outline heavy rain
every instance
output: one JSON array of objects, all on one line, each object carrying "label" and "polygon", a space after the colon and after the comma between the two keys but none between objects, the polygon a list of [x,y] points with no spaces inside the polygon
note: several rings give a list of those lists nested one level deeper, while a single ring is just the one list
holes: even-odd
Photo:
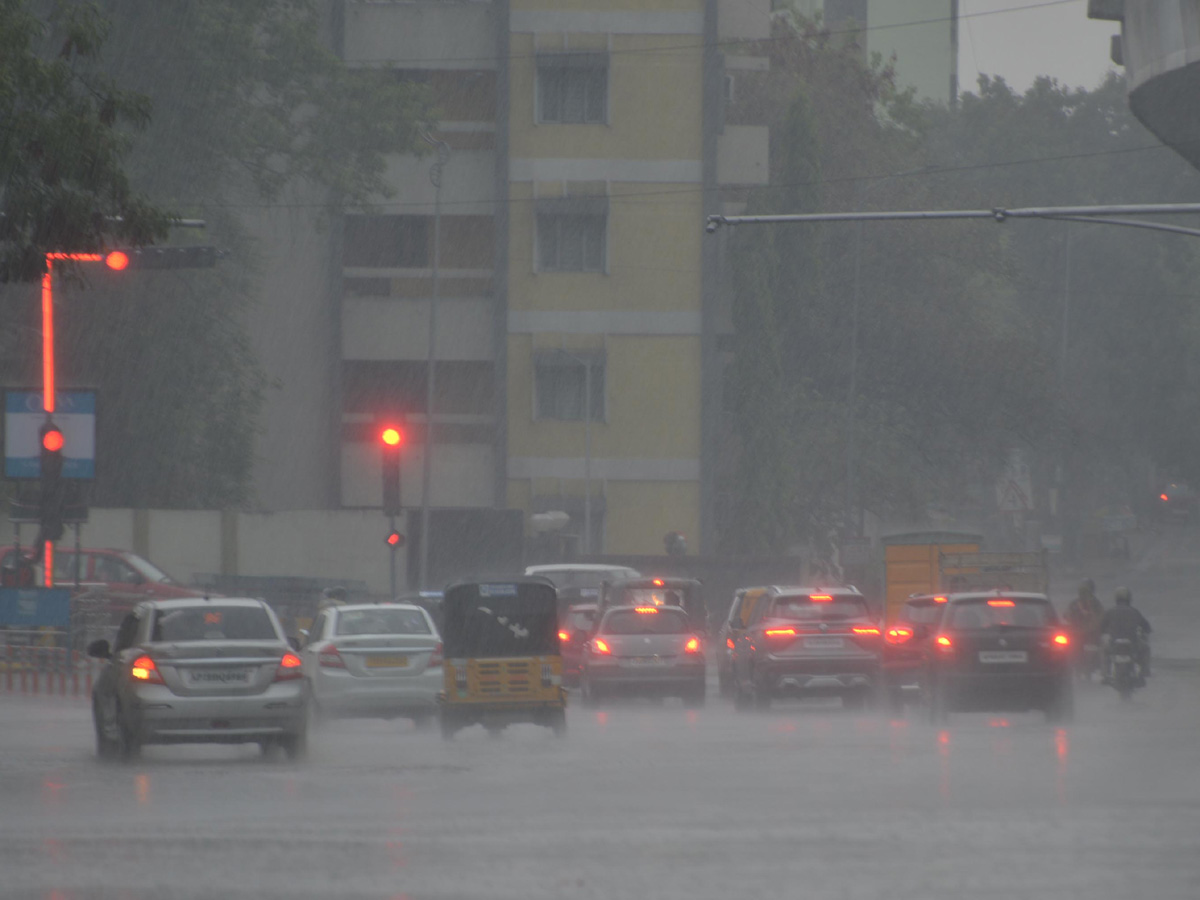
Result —
[{"label": "heavy rain", "polygon": [[1200,120],[1195,109],[1200,18],[1183,0],[0,0],[0,377],[7,542],[0,546],[0,900],[563,898],[1194,898],[1200,895],[1200,610]]}]

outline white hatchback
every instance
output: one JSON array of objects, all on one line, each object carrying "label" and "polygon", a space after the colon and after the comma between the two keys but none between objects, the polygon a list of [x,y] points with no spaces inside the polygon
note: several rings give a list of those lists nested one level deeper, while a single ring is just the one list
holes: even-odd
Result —
[{"label": "white hatchback", "polygon": [[443,643],[427,611],[415,605],[385,602],[327,607],[317,615],[300,651],[303,675],[311,686],[312,709],[318,717],[410,718],[419,726],[428,723],[436,713],[438,694],[443,685]]}]

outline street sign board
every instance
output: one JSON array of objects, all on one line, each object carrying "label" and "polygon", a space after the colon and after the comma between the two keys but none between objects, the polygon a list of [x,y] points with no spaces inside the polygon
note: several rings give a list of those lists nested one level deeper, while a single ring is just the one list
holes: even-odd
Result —
[{"label": "street sign board", "polygon": [[70,590],[61,588],[2,588],[0,592],[0,626],[21,627],[40,627],[44,626],[66,628],[70,626]]},{"label": "street sign board", "polygon": [[[4,394],[4,478],[14,480],[40,478],[40,431],[46,421],[41,390],[5,389]],[[96,391],[91,390],[65,390],[55,392],[56,409],[52,418],[64,437],[62,478],[91,481],[95,476]]]}]

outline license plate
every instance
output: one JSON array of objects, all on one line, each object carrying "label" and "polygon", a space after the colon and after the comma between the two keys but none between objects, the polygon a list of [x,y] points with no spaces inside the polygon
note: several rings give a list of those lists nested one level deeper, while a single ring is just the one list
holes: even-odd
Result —
[{"label": "license plate", "polygon": [[670,664],[670,660],[652,657],[634,657],[621,660],[622,664],[630,667],[639,668],[661,667]]},{"label": "license plate", "polygon": [[366,658],[366,666],[369,668],[394,668],[407,667],[408,663],[408,656],[372,656]]},{"label": "license plate", "polygon": [[979,659],[981,663],[1026,663],[1028,660],[1028,655],[1026,651],[979,651]]},{"label": "license plate", "polygon": [[190,684],[199,685],[223,685],[227,684],[240,685],[248,684],[250,680],[250,670],[245,668],[237,669],[202,669],[198,668],[189,670],[188,680]]},{"label": "license plate", "polygon": [[804,639],[803,643],[805,648],[814,649],[839,649],[844,647],[844,639],[839,637],[809,637]]}]

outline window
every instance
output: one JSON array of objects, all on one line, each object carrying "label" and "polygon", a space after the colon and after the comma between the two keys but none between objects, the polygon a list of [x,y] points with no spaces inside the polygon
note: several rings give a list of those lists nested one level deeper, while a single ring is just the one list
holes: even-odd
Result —
[{"label": "window", "polygon": [[604,124],[607,119],[607,97],[608,65],[606,53],[556,53],[539,55],[537,66],[537,122],[542,123],[573,124]]},{"label": "window", "polygon": [[620,635],[683,634],[691,631],[689,621],[685,615],[677,611],[656,609],[649,613],[638,612],[634,608],[610,612],[604,619],[599,630],[602,634]]},{"label": "window", "polygon": [[347,215],[345,219],[343,241],[343,265],[347,267],[378,268],[423,268],[431,264],[431,217],[390,215]]},{"label": "window", "polygon": [[341,635],[427,635],[431,632],[425,617],[419,610],[392,609],[382,608],[344,611],[338,617],[336,634]]},{"label": "window", "polygon": [[[603,360],[554,355],[535,360],[535,419],[582,421],[589,412],[591,421],[605,421],[605,364]],[[590,403],[585,395],[590,370]]]},{"label": "window", "polygon": [[603,216],[539,214],[537,218],[538,264],[539,270],[550,272],[602,272],[605,268],[606,242],[606,220]]},{"label": "window", "polygon": [[202,605],[158,610],[154,622],[151,640],[155,642],[168,642],[242,640],[279,640],[274,627],[265,610],[260,607],[225,606],[206,603]]}]

